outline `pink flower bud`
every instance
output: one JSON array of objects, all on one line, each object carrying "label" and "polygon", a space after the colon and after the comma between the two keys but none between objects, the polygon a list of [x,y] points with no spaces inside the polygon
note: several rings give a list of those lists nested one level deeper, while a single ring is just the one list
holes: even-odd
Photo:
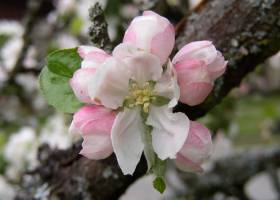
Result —
[{"label": "pink flower bud", "polygon": [[112,151],[113,152],[111,140],[111,132],[112,126],[116,116],[114,112],[102,106],[91,105],[82,107],[79,111],[75,113],[69,131],[72,133],[77,133],[81,134],[84,140],[82,144],[82,149],[80,153],[86,157],[92,159],[103,159],[111,155]]},{"label": "pink flower bud", "polygon": [[201,166],[201,165],[210,155],[212,150],[212,146],[211,135],[209,131],[206,127],[201,124],[197,122],[191,121],[190,126],[190,128],[188,136],[182,148],[179,152],[176,157],[176,164],[180,169],[184,171],[195,172],[202,172],[203,170]]},{"label": "pink flower bud", "polygon": [[218,77],[222,75],[225,71],[227,63],[224,58],[220,52],[216,50],[215,46],[213,45],[211,41],[195,41],[197,42],[192,42],[186,45],[174,56],[173,61],[172,61],[174,65],[181,63],[187,60],[197,60],[204,63],[206,65],[210,75],[211,79],[214,80]]},{"label": "pink flower bud", "polygon": [[70,80],[69,83],[75,95],[78,99],[80,101],[86,103],[93,103],[93,102],[90,97],[88,91],[88,86],[89,82],[94,76],[96,69],[94,68],[81,68],[75,72],[73,76]]},{"label": "pink flower bud", "polygon": [[206,65],[202,61],[196,60],[184,60],[183,62],[179,62],[174,66],[177,73],[178,84],[180,89],[180,98],[179,100],[184,103],[193,106],[202,103],[212,90],[213,86],[212,82],[207,69]]},{"label": "pink flower bud", "polygon": [[96,69],[102,65],[110,56],[104,51],[98,48],[89,46],[80,46],[78,49],[78,53],[83,60],[81,64],[81,69],[77,70],[74,74],[72,78],[70,79],[69,83],[73,90],[76,97],[77,97],[79,101],[86,103],[95,103],[91,99],[88,93],[88,87],[90,80],[94,79],[94,75],[96,71]]},{"label": "pink flower bud", "polygon": [[125,33],[124,40],[123,38],[123,43],[130,43],[141,49],[145,50],[159,57],[161,64],[164,64],[167,60],[172,51],[175,41],[175,33],[173,25],[165,18],[151,11],[145,11],[142,16],[137,17],[133,20]]},{"label": "pink flower bud", "polygon": [[109,55],[104,51],[98,48],[90,46],[81,46],[78,48],[78,52],[81,58],[83,58],[82,65],[81,63],[81,68],[96,68],[100,66],[110,55]]}]

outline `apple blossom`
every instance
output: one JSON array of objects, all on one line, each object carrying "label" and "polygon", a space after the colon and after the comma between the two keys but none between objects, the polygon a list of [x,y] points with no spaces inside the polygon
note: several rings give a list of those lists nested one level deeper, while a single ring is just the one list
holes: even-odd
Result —
[{"label": "apple blossom", "polygon": [[90,80],[95,73],[97,67],[103,63],[108,57],[110,57],[106,52],[98,48],[94,47],[85,46],[81,46],[78,48],[78,52],[80,56],[83,60],[81,64],[81,69],[77,70],[76,72],[70,81],[70,84],[76,96],[81,102],[88,103],[92,103],[92,101],[88,95],[87,91],[87,87],[89,83]]},{"label": "apple blossom", "polygon": [[[79,133],[84,137],[83,147],[81,154],[92,159],[102,159],[114,152],[123,174],[132,174],[144,151],[148,163],[154,167],[154,157],[163,160],[168,158],[177,160],[177,163],[182,164],[196,171],[200,171],[200,165],[205,158],[209,156],[211,143],[211,135],[205,127],[195,122],[190,122],[185,114],[172,112],[173,107],[177,105],[179,98],[183,102],[193,106],[201,103],[213,88],[213,81],[224,72],[226,63],[221,55],[209,41],[194,42],[187,45],[176,54],[172,62],[168,59],[174,46],[175,36],[174,28],[167,19],[151,11],[145,11],[142,16],[136,17],[131,23],[126,32],[122,43],[115,47],[111,55],[95,47],[82,46],[77,50],[82,59],[81,68],[76,71],[70,81],[70,85],[79,100],[89,105],[82,107],[74,116],[71,126],[70,131]],[[189,167],[187,163],[193,163]]]},{"label": "apple blossom", "polygon": [[[112,57],[107,59],[96,71],[96,76],[89,85],[88,89],[90,97],[104,106],[110,109],[117,109],[122,108],[122,111],[118,113],[113,125],[111,136],[113,148],[120,166],[125,174],[132,174],[136,166],[139,161],[145,145],[142,140],[145,124],[154,127],[151,132],[153,149],[157,154],[160,159],[175,158],[177,153],[182,146],[188,131],[188,119],[183,113],[172,113],[172,107],[177,104],[167,104],[170,102],[178,100],[178,87],[176,87],[176,82],[171,63],[169,63],[165,72],[163,72],[159,59],[154,55],[141,50],[130,44],[121,44],[114,49]],[[161,106],[157,106],[158,101],[163,99],[167,101]],[[141,116],[143,113],[148,115],[146,122]],[[166,87],[166,91],[162,89]]]},{"label": "apple blossom", "polygon": [[130,43],[135,45],[135,46],[153,54],[159,57],[161,64],[164,64],[167,60],[173,48],[175,41],[175,33],[174,28],[170,22],[165,18],[151,11],[144,11],[143,16],[137,17],[133,20],[125,33],[123,41],[125,43]]},{"label": "apple blossom", "polygon": [[186,60],[186,61],[179,63],[176,64],[175,67],[177,73],[178,79],[178,83],[181,90],[180,91],[180,101],[187,104],[192,106],[195,105],[202,103],[208,95],[211,92],[213,88],[213,84],[208,72],[206,65],[203,62],[195,60]]},{"label": "apple blossom", "polygon": [[197,122],[191,121],[190,126],[190,128],[188,136],[182,148],[177,155],[176,162],[177,166],[184,171],[201,172],[203,171],[201,164],[209,157],[212,150],[212,146],[211,135],[208,129],[201,124]]},{"label": "apple blossom", "polygon": [[207,69],[212,80],[216,79],[218,77],[224,73],[226,66],[227,62],[219,51],[217,51],[215,47],[212,43],[211,41],[195,41],[197,42],[192,42],[186,45],[181,49],[179,51],[174,57],[172,61],[175,66],[178,63],[193,60],[197,61],[202,62],[207,66]]},{"label": "apple blossom", "polygon": [[83,147],[80,153],[85,156],[92,159],[102,159],[108,157],[113,152],[112,145],[110,137],[111,137],[111,130],[115,117],[115,113],[112,111],[105,108],[101,106],[91,105],[83,106],[79,111],[75,113],[72,123],[70,127],[70,132],[75,133],[80,133],[84,139],[82,146]]},{"label": "apple blossom", "polygon": [[[83,94],[107,109],[119,111],[114,121],[111,133],[111,137],[113,149],[117,157],[118,162],[124,174],[131,174],[135,171],[136,166],[139,161],[145,145],[142,139],[145,126],[152,126],[153,130],[151,131],[153,148],[158,157],[163,160],[167,158],[175,158],[177,153],[181,148],[187,136],[189,125],[189,120],[183,113],[173,113],[172,109],[177,103],[179,96],[179,89],[174,71],[171,62],[168,63],[164,72],[158,57],[140,49],[131,44],[120,44],[115,48],[111,57],[106,58],[106,60],[96,68],[96,72],[91,76],[91,74],[83,74],[78,71],[74,74],[74,79],[81,81],[76,82],[70,81],[73,88],[79,88],[79,83],[87,80],[87,75],[91,77],[88,83],[88,87],[84,90]],[[144,120],[142,116],[143,114],[148,116]],[[84,130],[80,130],[84,134]],[[85,143],[89,144],[85,139]],[[101,120],[104,120],[103,115]],[[74,116],[74,122],[76,121]]]},{"label": "apple blossom", "polygon": [[213,81],[225,72],[227,62],[221,54],[210,41],[195,41],[197,42],[192,42],[184,46],[174,57],[172,61],[174,65],[177,72],[178,79],[178,83],[181,90],[180,101],[186,104],[193,106],[202,103],[212,90],[213,86]]}]

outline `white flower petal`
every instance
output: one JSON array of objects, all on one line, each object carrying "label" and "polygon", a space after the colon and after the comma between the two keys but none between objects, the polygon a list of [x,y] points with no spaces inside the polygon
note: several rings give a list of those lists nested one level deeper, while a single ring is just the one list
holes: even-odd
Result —
[{"label": "white flower petal", "polygon": [[115,47],[112,54],[115,57],[121,59],[123,59],[134,56],[137,52],[144,51],[140,49],[134,45],[130,43],[121,43]]},{"label": "white flower petal", "polygon": [[78,52],[81,58],[83,58],[83,60],[81,64],[81,68],[96,68],[100,66],[106,59],[110,57],[110,55],[109,55],[104,51],[103,50],[96,47],[90,46],[81,46],[78,48]]},{"label": "white flower petal", "polygon": [[147,120],[147,124],[153,126],[152,135],[152,142],[154,150],[157,154],[160,159],[164,160],[168,158],[174,159],[179,150],[181,149],[187,137],[189,130],[189,120],[185,114],[181,113],[172,113],[172,109],[167,106],[158,107],[152,106],[150,108],[150,113]]},{"label": "white flower petal", "polygon": [[119,113],[116,118],[112,130],[112,142],[113,148],[117,158],[119,166],[124,174],[133,174],[138,163],[141,157],[141,155],[144,149],[144,145],[141,138],[141,134],[143,133],[144,129],[143,123],[141,118],[139,109],[125,109],[124,111]]},{"label": "white flower petal", "polygon": [[108,108],[115,109],[122,106],[124,99],[128,94],[128,86],[130,77],[129,72],[125,63],[115,58],[108,58],[101,67],[97,69],[95,79],[92,79],[88,87],[89,94],[92,99],[96,102],[98,102]]},{"label": "white flower petal", "polygon": [[86,157],[88,157],[86,158],[97,160],[106,158],[111,155],[113,151],[112,148],[111,140],[109,135],[101,134],[89,135],[91,134],[85,134],[87,135],[83,135],[84,140],[82,144],[82,149],[79,153]]},{"label": "white flower petal", "polygon": [[90,98],[89,96],[88,87],[89,82],[96,77],[95,76],[96,69],[92,68],[81,68],[76,71],[75,72],[72,78],[70,79],[69,83],[75,95],[81,102],[88,103],[93,103]]},{"label": "white flower petal", "polygon": [[138,84],[142,85],[147,81],[153,80],[156,81],[161,77],[162,73],[162,68],[160,62],[160,60],[155,56],[149,53],[147,53],[143,51],[138,51],[140,52],[136,52],[132,57],[127,57],[124,61],[128,67],[131,74],[131,78],[138,82]]},{"label": "white flower petal", "polygon": [[171,62],[169,60],[167,67],[167,68],[163,75],[157,82],[155,86],[155,90],[157,94],[157,95],[166,97],[170,99],[170,101],[168,105],[171,108],[177,105],[178,101],[180,97],[180,89],[178,84],[177,81],[176,71],[174,70]]},{"label": "white flower petal", "polygon": [[145,11],[142,16],[134,18],[130,25],[125,33],[123,41],[125,43],[130,43],[144,50],[157,56],[160,60],[161,64],[164,64],[171,53],[174,45],[175,39],[175,33],[174,28],[170,22],[165,18],[151,11]]}]

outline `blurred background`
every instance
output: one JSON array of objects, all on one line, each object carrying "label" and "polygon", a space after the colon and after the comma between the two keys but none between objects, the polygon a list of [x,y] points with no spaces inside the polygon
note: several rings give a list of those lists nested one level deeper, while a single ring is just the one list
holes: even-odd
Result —
[{"label": "blurred background", "polygon": [[[38,88],[38,76],[44,64],[44,59],[47,54],[56,49],[76,47],[82,44],[90,44],[88,33],[90,23],[87,10],[97,2],[103,7],[108,25],[108,34],[113,44],[119,43],[126,27],[131,19],[140,14],[142,10],[152,8],[176,24],[195,7],[199,0],[166,0],[162,1],[154,0],[57,0],[51,1],[4,0],[0,2],[0,200],[11,200],[15,198],[25,173],[35,168],[38,163],[37,158],[38,147],[46,143],[52,148],[66,149],[79,139],[67,133],[71,119],[71,115],[56,112],[53,108],[47,105]],[[243,80],[239,88],[234,89],[223,101],[204,117],[199,120],[212,130],[214,141],[214,154],[204,167],[210,174],[214,162],[221,162],[236,155],[236,158],[256,152],[266,152],[280,145],[280,52],[269,59]],[[151,184],[152,177],[144,177],[131,186],[121,200],[128,200],[144,200],[154,200],[197,199],[191,195],[186,197],[187,191],[198,189],[190,186],[191,181],[206,178],[201,175],[197,175],[178,173],[171,165],[168,171],[167,190],[163,196],[154,190]],[[244,194],[244,199],[259,200],[275,200],[280,199],[280,169],[272,162],[267,164],[267,170],[256,173],[248,172],[246,180],[240,189]],[[226,199],[241,199],[230,195],[216,187],[210,180],[208,183],[213,185],[214,194],[209,199],[221,200]],[[242,171],[233,172],[234,166],[243,160],[236,159],[230,172],[224,174],[223,181],[227,184],[236,174],[242,176]],[[42,4],[35,19],[28,19],[38,4]],[[249,157],[243,157],[248,160],[254,165],[254,160]],[[209,178],[215,180],[215,176]]]}]

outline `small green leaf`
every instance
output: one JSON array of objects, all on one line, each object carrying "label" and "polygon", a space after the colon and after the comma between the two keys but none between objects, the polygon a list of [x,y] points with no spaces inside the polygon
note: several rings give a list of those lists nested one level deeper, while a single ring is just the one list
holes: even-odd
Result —
[{"label": "small green leaf", "polygon": [[70,49],[64,49],[55,51],[48,55],[46,59],[47,63],[47,66],[50,71],[58,75],[59,75],[70,78],[72,77],[74,72],[79,68],[80,68],[81,63],[81,59],[78,53],[77,52],[77,48],[74,48]]},{"label": "small green leaf", "polygon": [[161,107],[159,106],[161,106],[165,105],[169,103],[170,99],[167,98],[162,96],[156,96],[154,100],[152,102],[153,105]]},{"label": "small green leaf", "polygon": [[39,80],[40,84],[40,88],[43,94],[43,95],[49,104],[53,106],[60,111],[68,113],[72,113],[82,106],[82,102],[81,104],[76,98],[73,92],[68,83],[69,82],[69,78],[52,73],[47,67],[44,67],[42,71],[41,72]]},{"label": "small green leaf", "polygon": [[154,188],[162,194],[165,190],[166,189],[166,185],[165,182],[162,177],[156,177],[153,182],[153,184]]}]

